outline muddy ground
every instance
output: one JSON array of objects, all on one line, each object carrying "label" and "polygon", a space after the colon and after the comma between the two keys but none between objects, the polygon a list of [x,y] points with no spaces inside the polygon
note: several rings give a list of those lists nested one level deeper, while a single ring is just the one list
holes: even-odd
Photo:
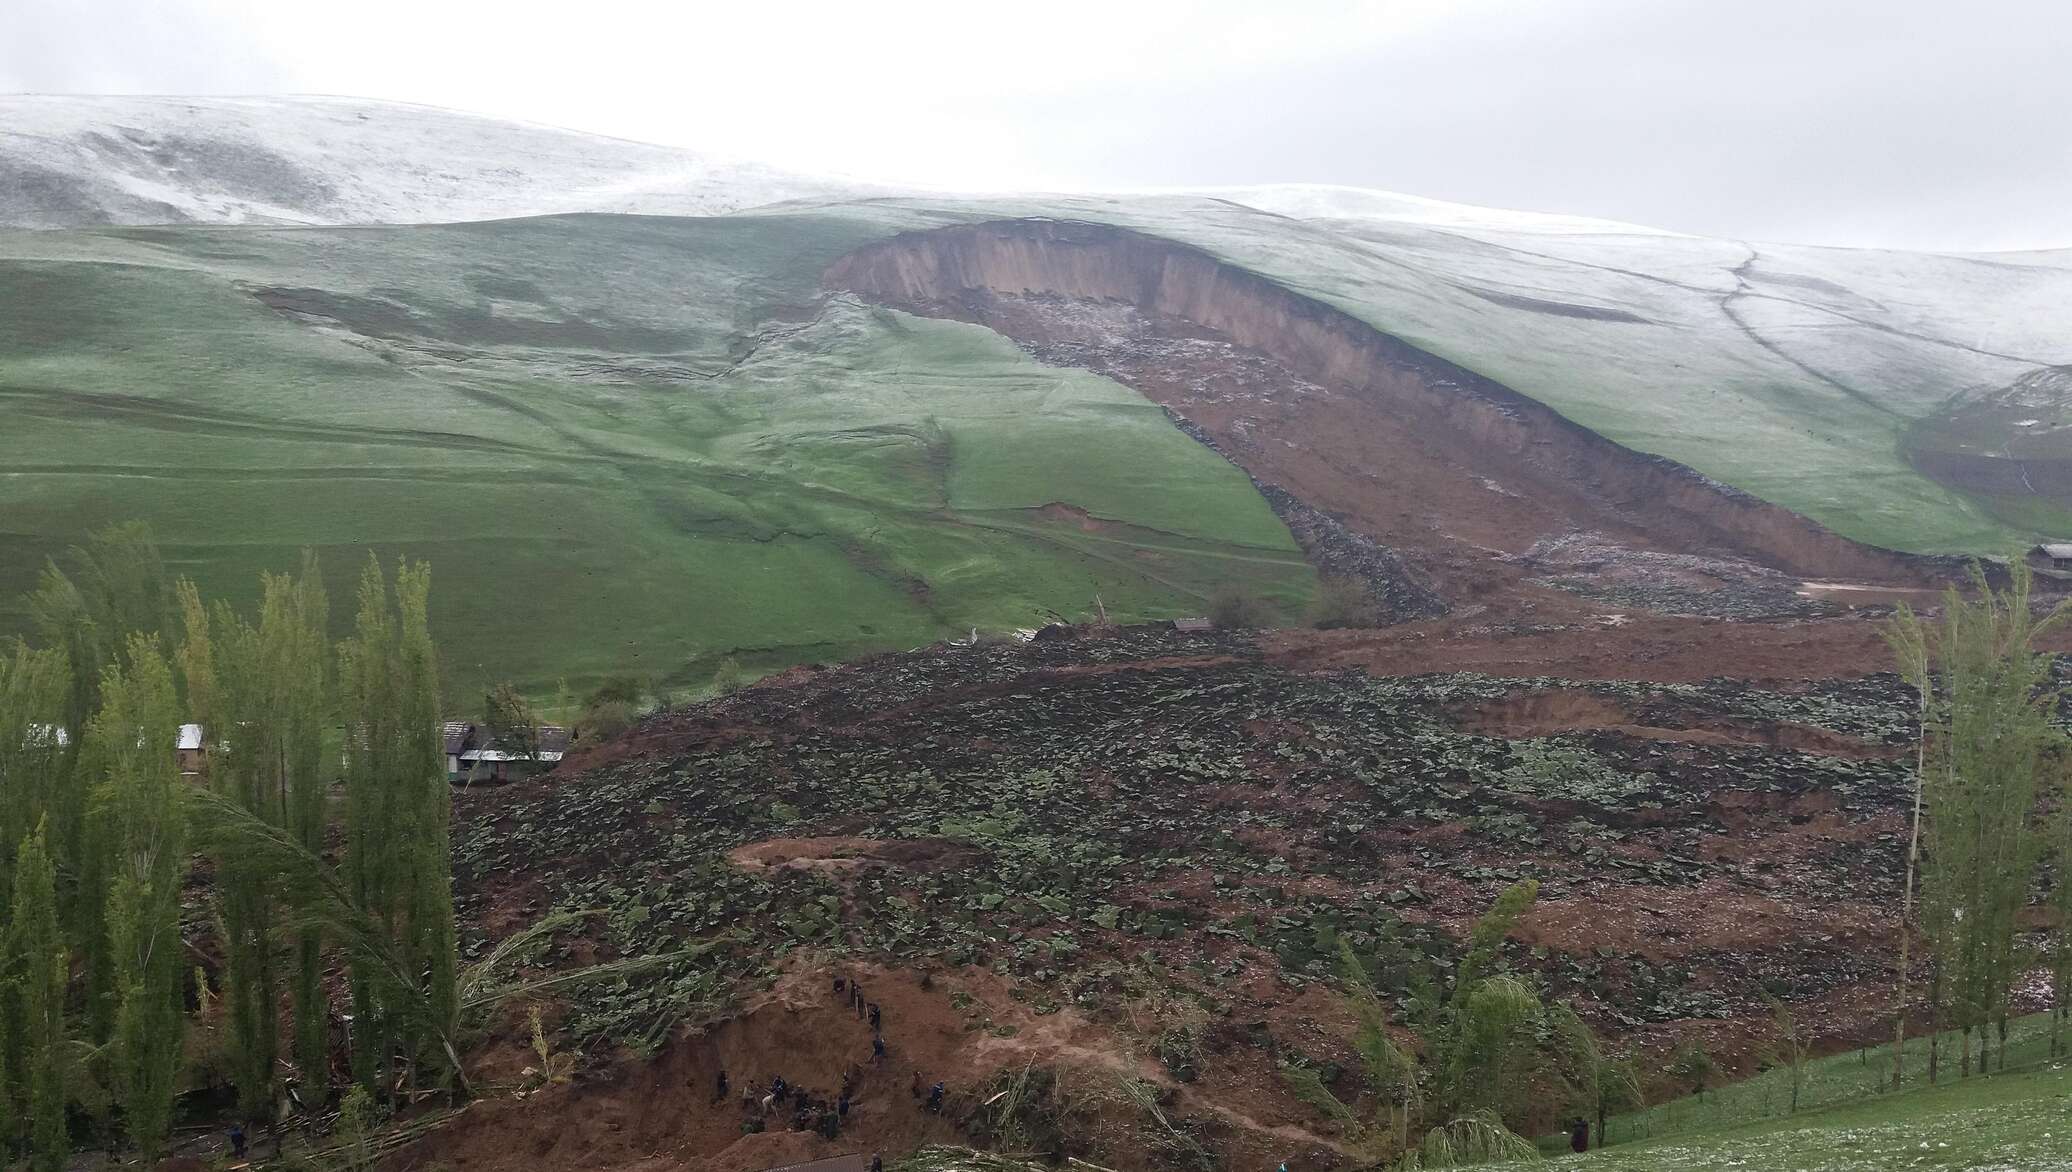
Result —
[{"label": "muddy ground", "polygon": [[[467,1169],[561,1166],[747,1169],[850,1150],[997,1140],[981,1103],[1024,1067],[1058,1078],[1073,1112],[1066,1149],[1108,1167],[1164,1167],[1198,1146],[1231,1165],[1294,1157],[1325,1166],[1353,1162],[1344,1132],[1285,1088],[1277,1067],[1298,1061],[1331,1072],[1334,1092],[1366,1107],[1335,952],[1347,940],[1407,1015],[1418,981],[1443,982],[1466,926],[1506,883],[1532,876],[1544,886],[1505,958],[1623,1047],[1659,1058],[1682,1037],[1701,1037],[1728,1070],[1749,1071],[1766,1042],[1765,992],[1800,1005],[1827,1047],[1853,1046],[1885,1029],[1912,697],[1884,667],[1876,623],[1860,616],[1754,624],[1657,617],[1495,629],[1458,616],[1375,631],[1180,634],[1162,630],[1103,631],[1027,645],[948,647],[782,676],[728,698],[656,718],[550,779],[462,795],[455,835],[458,902],[473,949],[557,907],[596,913],[532,960],[542,971],[720,943],[710,952],[557,998],[550,1017],[558,1046],[583,1055],[576,1081],[474,1108],[413,1156]],[[739,1102],[711,1103],[712,1077],[788,1080],[830,1094],[851,1062],[864,1072],[856,1113],[842,1138],[743,1132]],[[859,976],[885,1010],[888,1064],[871,1066],[869,1032],[831,994],[833,976]],[[532,1087],[522,1029],[510,1021],[483,1053],[509,1090]],[[951,1089],[946,1117],[921,1113],[909,1095],[914,1079]],[[1155,1096],[1170,1132],[1126,1092],[1126,1080]],[[1433,661],[1477,663],[1484,671],[1418,672]]]}]

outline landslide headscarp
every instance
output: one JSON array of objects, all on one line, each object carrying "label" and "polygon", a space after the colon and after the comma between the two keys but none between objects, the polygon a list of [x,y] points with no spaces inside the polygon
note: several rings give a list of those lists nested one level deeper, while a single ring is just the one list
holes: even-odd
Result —
[{"label": "landslide headscarp", "polygon": [[1623,448],[1519,393],[1375,329],[1355,317],[1186,245],[1112,226],[1052,220],[1012,220],[913,232],[866,246],[830,266],[822,282],[910,312],[987,324],[1049,361],[1098,369],[1170,408],[1265,485],[1275,485],[1407,556],[1452,598],[1477,591],[1498,557],[1517,558],[1548,537],[1588,530],[1631,548],[1718,555],[1804,576],[1913,582],[1937,576],[1935,563],[1850,541],[1791,511],[1730,488],[1675,462]]}]

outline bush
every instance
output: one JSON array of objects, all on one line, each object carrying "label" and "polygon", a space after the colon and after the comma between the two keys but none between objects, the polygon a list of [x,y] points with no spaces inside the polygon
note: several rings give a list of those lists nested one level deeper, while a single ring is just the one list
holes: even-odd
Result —
[{"label": "bush", "polygon": [[573,739],[578,742],[588,744],[610,739],[629,729],[639,714],[633,704],[612,700],[592,703],[578,718],[573,731]]},{"label": "bush", "polygon": [[635,676],[621,676],[607,677],[588,697],[585,708],[595,708],[609,704],[622,704],[630,711],[638,711],[643,697],[648,690],[648,685]]},{"label": "bush", "polygon": [[1318,597],[1311,611],[1312,625],[1318,629],[1365,628],[1381,625],[1379,611],[1368,596],[1364,584],[1354,578],[1334,577],[1321,581]]},{"label": "bush", "polygon": [[1258,597],[1235,587],[1227,587],[1217,591],[1209,603],[1208,617],[1216,627],[1223,629],[1249,629],[1273,626],[1275,617],[1270,607]]},{"label": "bush", "polygon": [[749,678],[736,658],[729,656],[721,662],[716,671],[712,683],[712,693],[718,696],[726,696],[738,691],[748,683]]}]

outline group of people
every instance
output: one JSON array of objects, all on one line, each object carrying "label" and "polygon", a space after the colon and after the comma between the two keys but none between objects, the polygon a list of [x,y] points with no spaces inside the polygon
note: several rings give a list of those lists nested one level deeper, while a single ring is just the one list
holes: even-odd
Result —
[{"label": "group of people", "polygon": [[[847,1122],[851,1106],[860,1088],[862,1070],[854,1063],[843,1073],[839,1091],[831,1096],[791,1084],[780,1075],[773,1075],[766,1085],[752,1081],[742,1088],[739,1100],[743,1116],[742,1131],[751,1133],[765,1131],[789,1109],[789,1130],[815,1132],[830,1140],[837,1139]],[[860,981],[838,975],[832,980],[836,999],[870,1025],[872,1036],[871,1064],[883,1066],[889,1052],[882,1030],[883,1017],[881,1007],[866,997]],[[919,1073],[914,1074],[910,1090],[920,1109],[939,1115],[945,1110],[946,1086],[936,1081],[924,1094]],[[722,1068],[716,1075],[712,1101],[717,1105],[729,1096],[731,1088],[728,1073]]]},{"label": "group of people", "polygon": [[[781,1075],[773,1075],[766,1088],[752,1081],[742,1089],[740,1101],[744,1117],[743,1131],[760,1132],[769,1128],[772,1118],[782,1118],[786,1108],[790,1110],[789,1129],[795,1131],[813,1131],[828,1139],[836,1139],[847,1119],[857,1086],[857,1071],[853,1067],[843,1075],[840,1091],[833,1097],[788,1083]],[[714,1102],[724,1099],[729,1091],[728,1075],[721,1069],[716,1078]]]}]

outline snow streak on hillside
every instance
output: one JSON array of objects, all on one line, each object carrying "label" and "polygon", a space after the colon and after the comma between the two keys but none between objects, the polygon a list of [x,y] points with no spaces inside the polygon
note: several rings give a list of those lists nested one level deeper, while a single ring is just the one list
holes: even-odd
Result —
[{"label": "snow streak on hillside", "polygon": [[864,185],[809,177],[692,152],[406,104],[334,98],[216,98],[28,96],[0,96],[0,227],[59,228],[106,224],[251,223],[327,224],[452,222],[583,211],[694,215],[716,214],[779,201],[878,194]]}]

